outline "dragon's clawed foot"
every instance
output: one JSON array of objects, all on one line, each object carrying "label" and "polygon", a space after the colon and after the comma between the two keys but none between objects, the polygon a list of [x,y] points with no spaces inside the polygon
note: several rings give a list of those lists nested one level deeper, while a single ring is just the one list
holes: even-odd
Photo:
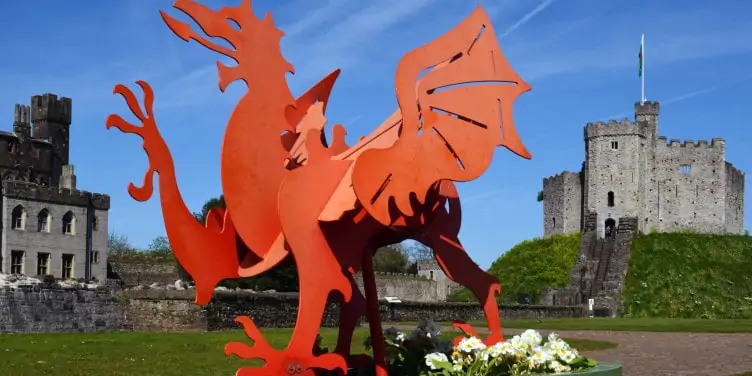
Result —
[{"label": "dragon's clawed foot", "polygon": [[472,326],[466,322],[462,321],[453,321],[452,327],[461,331],[464,333],[464,336],[459,336],[454,339],[454,344],[457,345],[460,341],[468,336],[476,337],[481,339],[483,343],[487,346],[491,346],[504,340],[503,336],[498,332],[491,332],[486,339],[482,339],[482,338]]},{"label": "dragon's clawed foot", "polygon": [[283,350],[277,350],[273,348],[264,340],[263,336],[251,319],[246,316],[240,316],[234,320],[242,325],[248,338],[255,343],[251,346],[238,342],[230,342],[225,347],[225,355],[234,355],[243,359],[263,359],[265,363],[262,367],[242,368],[237,371],[236,376],[296,375],[304,376],[313,375],[313,369],[334,370],[338,369],[344,371],[348,368],[345,358],[338,354],[330,353],[315,356],[311,353],[303,354],[299,352],[293,353]]},{"label": "dragon's clawed foot", "polygon": [[114,127],[125,133],[132,134],[136,134],[144,140],[144,147],[149,157],[150,165],[144,177],[143,185],[139,187],[132,183],[129,184],[128,191],[133,198],[142,202],[148,200],[151,196],[153,192],[153,176],[155,169],[152,159],[156,157],[159,153],[155,152],[158,147],[157,140],[159,145],[163,145],[163,141],[158,131],[154,120],[153,111],[154,94],[152,89],[149,84],[143,81],[137,81],[137,83],[142,89],[144,93],[144,107],[146,114],[142,111],[137,99],[132,90],[123,85],[119,84],[115,86],[113,93],[121,95],[125,100],[130,110],[142,124],[142,126],[135,125],[127,121],[120,116],[115,114],[109,115],[106,121],[106,129]]}]

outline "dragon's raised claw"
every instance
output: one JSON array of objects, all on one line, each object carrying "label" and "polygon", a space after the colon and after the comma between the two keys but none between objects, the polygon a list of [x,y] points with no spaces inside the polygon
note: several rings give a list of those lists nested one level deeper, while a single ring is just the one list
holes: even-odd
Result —
[{"label": "dragon's raised claw", "polygon": [[[109,115],[106,121],[106,129],[114,127],[127,134],[136,134],[144,140],[144,148],[148,155],[153,142],[157,142],[154,138],[158,138],[158,142],[164,143],[158,131],[154,120],[153,111],[154,94],[152,89],[148,83],[140,80],[136,82],[142,89],[144,93],[144,104],[146,115],[142,112],[137,99],[132,90],[123,85],[119,84],[114,87],[113,94],[119,94],[124,98],[131,112],[142,122],[142,126],[135,125],[127,121],[120,116],[113,114]],[[128,190],[129,194],[136,200],[140,202],[144,202],[151,198],[153,191],[153,176],[156,169],[150,158],[149,168],[145,174],[142,186],[136,186],[133,182],[129,183]]]},{"label": "dragon's raised claw", "polygon": [[254,342],[252,346],[239,342],[230,342],[225,345],[225,355],[234,355],[242,359],[262,359],[266,363],[261,367],[247,368],[242,368],[237,371],[236,376],[255,376],[259,374],[257,370],[263,368],[270,375],[311,375],[310,369],[338,370],[345,371],[347,367],[347,363],[344,357],[335,353],[327,353],[317,356],[310,353],[303,354],[299,352],[280,357],[279,353],[286,350],[277,350],[271,347],[253,322],[248,316],[240,316],[235,319],[243,328],[246,336]]}]

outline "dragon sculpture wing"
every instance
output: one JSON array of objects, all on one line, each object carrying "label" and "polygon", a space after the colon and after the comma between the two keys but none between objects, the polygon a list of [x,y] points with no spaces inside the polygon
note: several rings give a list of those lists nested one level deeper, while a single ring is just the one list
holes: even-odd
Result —
[{"label": "dragon sculpture wing", "polygon": [[410,52],[398,64],[396,76],[396,94],[402,117],[398,140],[389,148],[364,150],[356,160],[352,174],[352,185],[356,196],[368,213],[384,225],[392,225],[400,216],[412,216],[415,212],[413,202],[424,203],[429,189],[439,180],[468,181],[478,177],[489,167],[495,147],[504,146],[521,157],[531,157],[519,138],[514,127],[512,113],[513,104],[520,95],[530,90],[530,86],[514,71],[503,56],[488,16],[480,6],[457,27],[434,41]]}]

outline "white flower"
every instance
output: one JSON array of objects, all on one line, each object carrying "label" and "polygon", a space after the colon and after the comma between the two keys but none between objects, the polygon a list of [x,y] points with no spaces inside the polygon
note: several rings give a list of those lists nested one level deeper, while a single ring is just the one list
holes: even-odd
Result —
[{"label": "white flower", "polygon": [[408,337],[402,332],[398,332],[396,336],[396,341],[401,343],[402,342]]},{"label": "white flower", "polygon": [[430,369],[435,370],[440,369],[434,364],[438,363],[443,362],[448,362],[448,360],[447,356],[443,353],[430,353],[425,356],[425,363]]},{"label": "white flower", "polygon": [[452,367],[453,370],[459,372],[463,370],[463,368],[462,363],[454,363]]},{"label": "white flower", "polygon": [[575,360],[577,357],[573,351],[569,350],[565,350],[558,353],[557,354],[559,358],[563,361],[568,364]]},{"label": "white flower", "polygon": [[549,364],[549,368],[552,370],[556,373],[568,372],[572,369],[569,366],[561,364],[561,363],[555,360]]},{"label": "white flower", "polygon": [[548,342],[555,342],[559,340],[560,338],[557,333],[553,332],[551,332],[548,336],[547,338]]},{"label": "white flower", "polygon": [[465,353],[472,353],[478,350],[486,349],[486,347],[479,338],[475,337],[467,337],[462,339],[460,343],[457,345],[457,349]]},{"label": "white flower", "polygon": [[528,329],[523,332],[520,336],[524,342],[528,343],[531,347],[535,347],[540,345],[542,341],[542,337],[541,334],[536,331],[532,329]]},{"label": "white flower", "polygon": [[551,354],[543,347],[537,347],[533,350],[533,354],[528,358],[532,366],[533,365],[541,365],[546,363],[552,360]]}]

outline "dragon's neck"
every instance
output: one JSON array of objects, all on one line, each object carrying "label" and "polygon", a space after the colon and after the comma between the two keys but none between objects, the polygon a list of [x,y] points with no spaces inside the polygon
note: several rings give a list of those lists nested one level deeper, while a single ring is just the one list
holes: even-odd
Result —
[{"label": "dragon's neck", "polygon": [[280,135],[291,127],[286,120],[285,111],[287,107],[294,104],[294,100],[285,83],[273,85],[268,80],[255,85],[249,82],[249,91],[240,101],[232,113],[227,126],[221,154],[221,177],[224,195],[228,210],[239,234],[249,248],[262,257],[268,250],[281,232],[281,226],[277,217],[277,198],[279,187],[285,175],[284,161],[289,153],[283,148]]},{"label": "dragon's neck", "polygon": [[[178,186],[176,179],[174,164],[171,154],[167,151],[166,153],[161,153],[157,168],[159,175],[158,183],[159,185],[159,192],[167,235],[172,241],[177,238],[171,235],[184,231],[194,231],[201,227],[185,203]],[[184,255],[177,255],[179,258]],[[172,247],[175,249],[180,247]]]}]

